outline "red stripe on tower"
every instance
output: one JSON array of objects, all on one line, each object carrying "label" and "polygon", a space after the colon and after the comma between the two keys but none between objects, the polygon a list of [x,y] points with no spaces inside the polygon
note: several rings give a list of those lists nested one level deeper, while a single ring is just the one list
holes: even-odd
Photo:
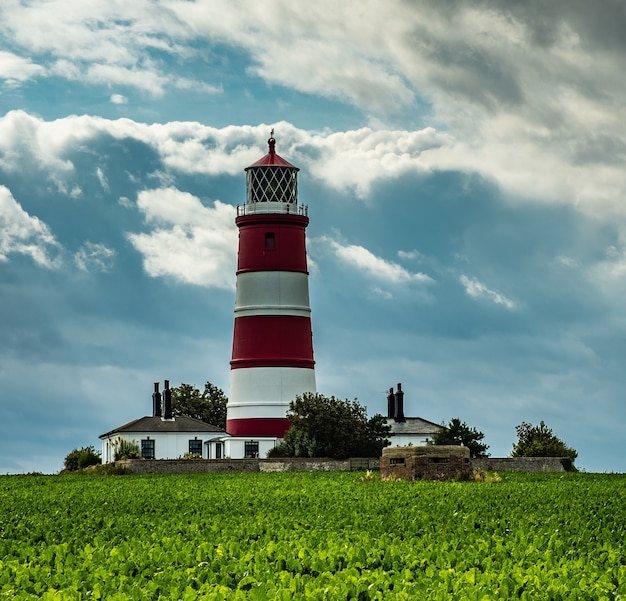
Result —
[{"label": "red stripe on tower", "polygon": [[246,169],[246,205],[238,207],[236,222],[239,229],[239,239],[235,312],[229,399],[227,407],[227,432],[236,437],[283,437],[289,425],[286,415],[290,401],[303,392],[316,392],[308,284],[305,230],[309,223],[307,207],[298,204],[297,175],[299,169],[275,154],[275,138],[268,139],[269,153]]}]

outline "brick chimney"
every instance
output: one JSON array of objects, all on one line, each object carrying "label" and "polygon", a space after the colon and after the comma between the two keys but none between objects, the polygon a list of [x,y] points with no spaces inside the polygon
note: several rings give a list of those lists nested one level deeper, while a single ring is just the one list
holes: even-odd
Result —
[{"label": "brick chimney", "polygon": [[159,390],[159,382],[154,382],[154,392],[152,396],[153,404],[153,417],[162,417],[162,396]]},{"label": "brick chimney", "polygon": [[164,389],[163,393],[164,403],[164,414],[162,419],[167,420],[173,420],[172,414],[171,391],[169,384],[169,380],[164,380]]},{"label": "brick chimney", "polygon": [[388,408],[387,411],[387,417],[393,419],[395,416],[395,397],[394,393],[393,388],[389,388],[389,393],[387,397]]},{"label": "brick chimney", "polygon": [[394,420],[397,422],[405,422],[404,411],[403,403],[404,393],[401,388],[401,383],[397,383],[397,390],[395,394],[395,407]]}]

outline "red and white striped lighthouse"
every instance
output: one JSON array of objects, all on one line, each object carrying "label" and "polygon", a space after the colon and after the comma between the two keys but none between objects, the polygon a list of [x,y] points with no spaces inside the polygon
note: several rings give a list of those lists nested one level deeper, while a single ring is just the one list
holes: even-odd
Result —
[{"label": "red and white striped lighthouse", "polygon": [[246,169],[246,204],[238,207],[236,221],[239,231],[239,238],[234,329],[226,430],[231,436],[239,438],[272,437],[282,439],[289,425],[286,415],[290,403],[298,394],[316,391],[309,297],[305,231],[308,224],[308,207],[298,204],[297,168],[276,154],[272,129],[268,153]]}]

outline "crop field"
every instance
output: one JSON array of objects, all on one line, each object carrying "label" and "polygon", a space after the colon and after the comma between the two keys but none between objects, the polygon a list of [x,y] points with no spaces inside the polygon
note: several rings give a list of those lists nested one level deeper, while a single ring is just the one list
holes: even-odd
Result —
[{"label": "crop field", "polygon": [[502,474],[500,482],[385,482],[356,473],[206,474],[172,476],[0,476],[0,598],[58,600],[233,599],[280,600],[307,599],[449,599],[609,600],[626,599],[626,475],[596,474]]}]

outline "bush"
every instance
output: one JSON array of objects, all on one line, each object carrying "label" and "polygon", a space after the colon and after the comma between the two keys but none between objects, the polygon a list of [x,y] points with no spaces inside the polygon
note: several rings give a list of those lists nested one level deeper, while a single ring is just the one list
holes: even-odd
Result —
[{"label": "bush", "polygon": [[101,460],[100,453],[96,451],[93,445],[87,447],[77,448],[73,450],[65,457],[64,464],[64,470],[70,472],[85,468],[89,466],[101,464]]},{"label": "bush", "polygon": [[431,444],[440,445],[463,445],[469,448],[471,457],[476,458],[489,457],[487,450],[490,446],[479,441],[484,439],[484,433],[476,430],[476,428],[470,428],[465,422],[461,422],[460,418],[453,418],[448,425],[444,427],[433,435]]},{"label": "bush", "polygon": [[569,471],[573,469],[573,463],[577,456],[577,451],[573,448],[567,446],[542,420],[538,426],[534,426],[528,422],[523,422],[516,427],[518,438],[518,442],[513,445],[512,457],[558,457],[570,459],[568,465],[563,464],[565,469]]},{"label": "bush", "polygon": [[141,458],[141,452],[138,443],[134,440],[130,441],[126,440],[120,436],[113,442],[114,452],[114,459],[115,461],[127,459],[137,459]]},{"label": "bush", "polygon": [[383,448],[389,444],[387,437],[391,432],[383,415],[377,414],[368,420],[366,408],[356,401],[342,400],[333,396],[327,397],[321,394],[308,392],[298,396],[291,402],[287,418],[292,423],[282,442],[268,453],[267,457],[324,457],[338,459],[344,459],[348,457],[379,457]]},{"label": "bush", "polygon": [[199,460],[203,459],[202,455],[198,453],[188,452],[182,456],[182,459],[187,460]]}]

